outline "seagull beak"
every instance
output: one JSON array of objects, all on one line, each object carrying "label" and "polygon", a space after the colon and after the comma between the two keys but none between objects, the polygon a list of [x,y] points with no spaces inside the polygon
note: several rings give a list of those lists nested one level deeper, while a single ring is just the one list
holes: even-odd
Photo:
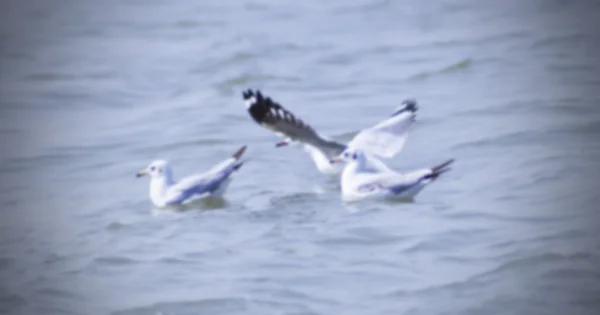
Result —
[{"label": "seagull beak", "polygon": [[143,170],[139,171],[137,174],[136,172],[136,177],[139,178],[144,176],[147,175],[147,171],[146,170]]},{"label": "seagull beak", "polygon": [[281,141],[277,143],[276,142],[275,147],[280,147],[289,145],[289,142],[287,141]]},{"label": "seagull beak", "polygon": [[343,162],[343,160],[338,156],[333,157],[331,160],[330,158],[330,163],[333,164]]}]

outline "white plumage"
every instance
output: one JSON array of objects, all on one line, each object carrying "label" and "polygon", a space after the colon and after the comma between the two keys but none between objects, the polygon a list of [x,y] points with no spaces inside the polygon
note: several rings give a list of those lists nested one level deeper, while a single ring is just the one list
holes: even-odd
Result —
[{"label": "white plumage", "polygon": [[374,171],[388,168],[378,158],[391,158],[401,151],[407,139],[409,130],[416,118],[417,106],[415,100],[405,100],[402,105],[389,117],[372,127],[363,130],[356,135],[353,140],[346,144],[331,139],[318,133],[308,124],[278,103],[274,102],[270,97],[264,97],[260,91],[247,90],[243,94],[245,104],[250,115],[256,123],[272,131],[285,140],[278,142],[276,146],[283,146],[295,142],[299,142],[310,156],[317,169],[322,173],[336,175],[341,173],[344,164],[333,163],[332,158],[341,154],[345,149],[352,148],[359,149],[365,152],[367,162],[365,168]]},{"label": "white plumage", "polygon": [[405,173],[400,173],[390,169],[374,172],[366,168],[366,157],[363,151],[349,149],[342,154],[339,158],[345,160],[347,163],[341,175],[341,190],[342,200],[350,202],[366,199],[381,199],[385,200],[413,198],[428,184],[435,180],[443,173],[451,169],[447,167],[454,161],[449,160],[439,165],[429,168],[416,170]]},{"label": "white plumage", "polygon": [[172,168],[166,160],[157,160],[152,162],[143,170],[137,173],[137,177],[150,176],[150,189],[149,194],[151,202],[157,207],[177,206],[199,198],[208,197],[222,197],[232,179],[232,174],[239,170],[243,163],[240,159],[246,149],[246,145],[239,149],[229,158],[215,165],[206,172],[202,174],[191,175],[182,179],[178,182],[174,182]]}]

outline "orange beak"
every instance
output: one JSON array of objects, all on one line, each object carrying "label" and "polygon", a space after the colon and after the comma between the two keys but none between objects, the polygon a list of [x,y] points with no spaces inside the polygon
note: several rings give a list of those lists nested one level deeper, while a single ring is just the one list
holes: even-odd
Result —
[{"label": "orange beak", "polygon": [[146,170],[143,170],[139,171],[137,174],[136,172],[136,177],[142,177],[147,175],[147,171]]}]

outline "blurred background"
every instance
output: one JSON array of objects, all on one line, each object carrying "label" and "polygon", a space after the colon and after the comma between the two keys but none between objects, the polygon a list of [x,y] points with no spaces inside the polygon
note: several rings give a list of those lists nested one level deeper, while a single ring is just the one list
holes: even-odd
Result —
[{"label": "blurred background", "polygon": [[[600,291],[597,188],[600,128],[597,29],[593,23],[600,7],[592,1],[488,1],[466,0],[399,1],[94,1],[57,0],[51,1],[4,1],[0,12],[0,179],[0,314],[547,314],[598,314]],[[389,115],[407,97],[419,101],[418,121],[403,152],[388,163],[398,171],[426,167],[456,157],[456,167],[408,203],[369,203],[349,206],[340,201],[339,179],[320,175],[300,148],[273,148],[278,137],[255,124],[245,111],[240,92],[248,88],[260,89],[323,133],[344,140]],[[208,169],[246,143],[250,160],[230,186],[225,202],[185,212],[156,211],[148,201],[148,181],[133,175],[155,158],[170,159],[177,178]]]}]

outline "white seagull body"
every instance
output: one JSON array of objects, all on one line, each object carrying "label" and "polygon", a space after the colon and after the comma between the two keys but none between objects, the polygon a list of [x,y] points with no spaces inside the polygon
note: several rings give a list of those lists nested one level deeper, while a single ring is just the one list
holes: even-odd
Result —
[{"label": "white seagull body", "polygon": [[366,164],[365,169],[371,171],[386,171],[391,170],[378,158],[391,158],[403,149],[409,129],[415,121],[417,108],[416,102],[412,100],[405,100],[402,105],[390,117],[375,125],[358,133],[350,143],[346,144],[338,142],[318,133],[314,129],[288,110],[268,97],[264,97],[260,91],[247,90],[242,93],[248,112],[255,122],[285,138],[275,146],[282,146],[296,141],[302,144],[303,148],[311,157],[320,173],[336,175],[340,174],[344,167],[342,163],[332,163],[332,158],[339,155],[349,147],[358,148],[364,150],[366,157]]},{"label": "white seagull body", "polygon": [[377,172],[372,172],[365,169],[365,154],[360,150],[348,150],[339,157],[347,162],[341,176],[341,190],[342,200],[346,202],[352,202],[366,199],[389,200],[393,200],[410,199],[414,197],[427,185],[438,178],[441,174],[449,170],[448,166],[454,161],[452,159],[431,168],[417,170],[406,173],[400,173],[392,170]]},{"label": "white seagull body", "polygon": [[175,182],[173,178],[173,172],[168,162],[164,160],[158,160],[154,161],[143,170],[137,173],[136,177],[141,177],[147,175],[150,177],[150,187],[149,194],[151,202],[157,207],[179,206],[192,200],[205,197],[222,197],[232,179],[232,174],[239,170],[243,163],[240,159],[246,149],[246,145],[239,149],[229,158],[215,165],[205,173],[193,175],[183,178],[179,182]]}]

